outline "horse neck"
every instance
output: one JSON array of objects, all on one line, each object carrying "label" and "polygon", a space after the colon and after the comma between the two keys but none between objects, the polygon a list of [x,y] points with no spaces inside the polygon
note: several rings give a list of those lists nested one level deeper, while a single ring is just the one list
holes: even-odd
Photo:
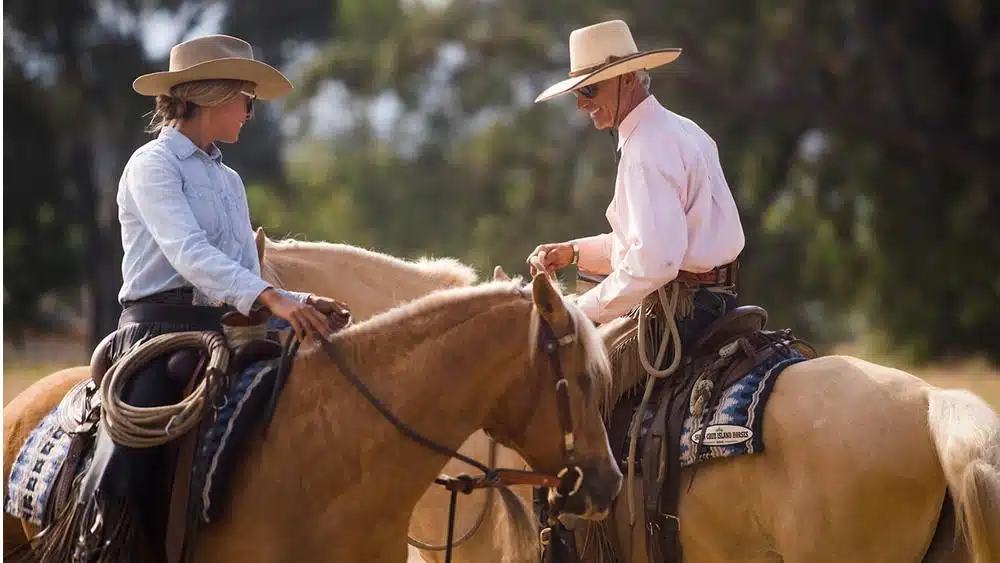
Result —
[{"label": "horse neck", "polygon": [[266,280],[289,290],[313,293],[347,301],[356,319],[363,320],[439,289],[471,285],[474,281],[474,273],[460,264],[447,261],[432,263],[413,263],[343,244],[319,244],[312,246],[292,246],[270,245],[266,250],[262,273]]},{"label": "horse neck", "polygon": [[[511,294],[456,300],[409,316],[399,309],[345,331],[333,340],[351,369],[394,415],[422,435],[454,451],[479,427],[513,384],[527,376],[531,301]],[[282,400],[287,402],[286,413],[315,422],[295,425],[307,435],[283,437],[284,442],[296,444],[296,458],[307,459],[310,467],[357,467],[357,471],[343,476],[344,482],[329,484],[337,490],[376,480],[385,502],[416,502],[449,459],[409,440],[374,409],[319,350],[301,353]]]}]

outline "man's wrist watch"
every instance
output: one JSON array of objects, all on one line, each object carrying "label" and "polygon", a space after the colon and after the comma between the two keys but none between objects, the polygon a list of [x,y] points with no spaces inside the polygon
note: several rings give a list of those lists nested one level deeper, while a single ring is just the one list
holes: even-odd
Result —
[{"label": "man's wrist watch", "polygon": [[573,257],[570,265],[574,265],[578,264],[579,258],[579,244],[576,242],[572,242],[571,244],[573,251]]}]

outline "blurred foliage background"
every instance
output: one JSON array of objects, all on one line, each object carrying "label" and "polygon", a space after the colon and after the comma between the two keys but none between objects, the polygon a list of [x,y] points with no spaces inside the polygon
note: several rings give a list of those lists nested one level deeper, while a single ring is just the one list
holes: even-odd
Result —
[{"label": "blurred foliage background", "polygon": [[682,47],[679,61],[652,72],[652,91],[665,106],[700,123],[716,140],[747,231],[740,301],[768,307],[772,326],[789,326],[820,345],[874,336],[917,361],[976,355],[1000,359],[1000,93],[1000,4],[973,0],[933,0],[922,2],[723,0],[714,1],[594,0],[219,0],[14,0],[5,3],[4,24],[4,309],[5,339],[15,343],[80,318],[91,343],[113,328],[119,311],[120,244],[114,197],[121,168],[132,151],[150,137],[142,132],[152,102],[130,90],[135,75],[165,68],[170,45],[192,36],[219,31],[250,40],[258,57],[286,71],[298,88],[286,102],[262,104],[237,145],[222,146],[225,160],[241,172],[248,189],[253,222],[274,238],[289,236],[347,242],[403,256],[451,255],[476,266],[485,279],[495,264],[523,274],[525,256],[536,244],[605,231],[614,178],[613,141],[574,109],[571,96],[536,106],[531,101],[543,87],[565,76],[568,64],[567,38],[572,29],[618,16],[629,22],[640,48]]}]

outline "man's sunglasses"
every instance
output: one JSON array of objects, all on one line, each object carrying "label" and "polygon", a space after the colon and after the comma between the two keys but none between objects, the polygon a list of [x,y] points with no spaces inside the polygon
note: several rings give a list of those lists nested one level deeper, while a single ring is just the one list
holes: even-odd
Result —
[{"label": "man's sunglasses", "polygon": [[240,93],[246,96],[246,112],[248,116],[253,116],[254,108],[254,101],[256,98],[256,94],[240,90]]},{"label": "man's sunglasses", "polygon": [[574,94],[575,93],[587,99],[592,99],[596,96],[598,89],[598,85],[594,84],[583,86],[574,90]]}]

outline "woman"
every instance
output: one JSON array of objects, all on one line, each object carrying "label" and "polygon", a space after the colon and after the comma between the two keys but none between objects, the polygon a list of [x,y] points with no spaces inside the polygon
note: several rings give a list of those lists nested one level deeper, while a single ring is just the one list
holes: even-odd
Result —
[{"label": "woman", "polygon": [[[140,343],[160,334],[192,330],[221,330],[220,316],[234,309],[245,316],[260,305],[290,324],[299,339],[314,334],[327,335],[330,330],[325,312],[343,314],[346,309],[334,300],[278,290],[262,279],[244,185],[238,173],[224,164],[216,142],[235,143],[245,122],[252,118],[254,100],[273,100],[290,92],[293,86],[278,70],[254,59],[250,44],[234,37],[216,35],[187,40],[171,49],[169,71],[143,75],[132,86],[141,95],[155,96],[155,108],[149,131],[158,135],[133,153],[121,176],[117,198],[124,253],[122,269],[123,282],[119,296],[123,309],[109,359],[116,360]],[[128,537],[108,538],[117,549],[132,552],[144,543],[162,556],[165,497],[150,469],[163,466],[162,448],[137,449],[116,445],[104,435],[99,441],[95,460],[114,459],[109,465],[95,461],[79,500],[88,503],[87,490],[101,489],[103,532],[132,528],[116,526],[108,520],[118,514],[135,524],[135,517],[145,524]],[[185,382],[170,378],[165,360],[148,364],[125,388],[122,399],[128,404],[146,407],[177,403]]]}]

